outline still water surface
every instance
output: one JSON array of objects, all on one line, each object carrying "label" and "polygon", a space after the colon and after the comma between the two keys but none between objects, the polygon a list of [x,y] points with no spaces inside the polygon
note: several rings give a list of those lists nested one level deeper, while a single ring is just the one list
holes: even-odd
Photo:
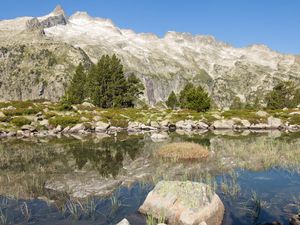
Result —
[{"label": "still water surface", "polygon": [[[106,138],[94,136],[82,138],[76,137],[68,137],[24,140],[12,139],[0,139],[0,224],[115,224],[125,217],[133,224],[146,224],[146,219],[136,212],[158,180],[189,180],[205,182],[213,186],[225,205],[226,210],[223,225],[258,224],[266,222],[279,221],[284,224],[288,224],[288,219],[300,210],[300,134],[289,134],[276,132],[259,134],[209,133],[201,134],[185,133],[179,134],[171,133],[168,141],[156,142],[151,139],[149,134],[132,135],[120,134],[116,137]],[[210,150],[209,160],[198,162],[166,162],[156,157],[155,150],[166,143],[184,141],[199,143]]]}]

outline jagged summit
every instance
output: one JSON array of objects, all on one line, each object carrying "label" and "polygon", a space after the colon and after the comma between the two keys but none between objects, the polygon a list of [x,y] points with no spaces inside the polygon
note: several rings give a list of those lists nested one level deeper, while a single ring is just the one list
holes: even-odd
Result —
[{"label": "jagged summit", "polygon": [[52,13],[55,15],[66,15],[64,9],[60,6],[62,5],[57,5],[53,11]]},{"label": "jagged summit", "polygon": [[[209,35],[196,35],[171,31],[161,38],[151,33],[137,33],[132,30],[119,28],[110,19],[96,18],[85,12],[77,12],[68,18],[61,6],[57,6],[50,14],[38,18],[28,17],[18,18],[14,20],[0,21],[0,38],[6,40],[12,30],[19,32],[16,37],[20,39],[27,35],[33,35],[32,30],[26,33],[26,29],[37,29],[43,31],[42,39],[48,40],[78,47],[95,63],[104,54],[116,54],[122,61],[126,72],[134,72],[143,82],[146,88],[144,97],[147,102],[153,105],[167,99],[171,91],[179,92],[188,81],[204,86],[211,94],[216,104],[221,107],[227,107],[232,103],[233,99],[237,97],[244,101],[252,101],[256,96],[262,97],[266,91],[274,86],[278,80],[285,80],[292,79],[300,83],[300,56],[280,54],[263,45],[252,45],[242,48],[236,48]],[[64,67],[63,62],[57,62],[62,64],[60,68]],[[33,40],[31,37],[24,40]]]}]

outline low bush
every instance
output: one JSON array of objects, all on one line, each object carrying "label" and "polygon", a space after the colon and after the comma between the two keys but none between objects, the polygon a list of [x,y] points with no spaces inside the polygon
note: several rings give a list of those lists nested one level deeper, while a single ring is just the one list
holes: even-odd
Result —
[{"label": "low bush", "polygon": [[300,125],[300,115],[294,115],[289,118],[289,123],[295,125]]},{"label": "low bush", "polygon": [[80,122],[80,118],[76,116],[57,116],[49,119],[49,124],[55,127],[59,125],[60,125],[64,128],[68,126],[72,126]]},{"label": "low bush", "polygon": [[5,117],[0,117],[0,122],[10,122],[11,118],[10,116],[3,116]]},{"label": "low bush", "polygon": [[30,124],[31,122],[30,120],[24,117],[14,117],[11,121],[11,123],[15,125],[16,126],[21,127],[21,126]]}]

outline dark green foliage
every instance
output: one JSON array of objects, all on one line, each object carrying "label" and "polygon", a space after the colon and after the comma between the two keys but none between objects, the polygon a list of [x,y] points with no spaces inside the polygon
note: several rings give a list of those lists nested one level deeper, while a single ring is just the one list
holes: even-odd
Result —
[{"label": "dark green foliage", "polygon": [[179,99],[181,108],[187,108],[187,96],[189,92],[193,91],[194,87],[195,88],[193,84],[189,83],[188,83],[180,93],[180,95]]},{"label": "dark green foliage", "polygon": [[128,107],[134,107],[134,104],[140,95],[142,95],[145,88],[144,87],[144,86],[138,78],[133,74],[133,73],[129,75],[127,79],[128,85],[125,99],[123,102],[123,106]]},{"label": "dark green foliage", "polygon": [[209,96],[207,92],[200,86],[196,87],[192,84],[188,83],[185,87],[180,93],[180,104],[182,108],[191,109],[191,110],[195,110],[198,112],[205,112],[209,110],[211,105],[211,101]]},{"label": "dark green foliage", "polygon": [[175,95],[174,91],[172,91],[168,98],[168,101],[167,99],[166,104],[169,108],[174,109],[177,107],[179,107],[180,104],[179,104],[176,94]]},{"label": "dark green foliage", "polygon": [[60,125],[64,128],[68,126],[72,126],[80,122],[80,118],[75,116],[56,116],[49,119],[49,124],[55,127],[58,127],[56,126]]},{"label": "dark green foliage", "polygon": [[134,75],[130,75],[127,79],[125,78],[122,65],[119,59],[114,55],[111,57],[107,55],[101,57],[101,58],[96,65],[93,65],[88,75],[87,84],[88,94],[91,100],[95,105],[103,108],[120,107],[130,107],[134,106],[134,101],[139,95],[143,93],[144,88],[140,81]]},{"label": "dark green foliage", "polygon": [[82,103],[85,98],[85,94],[86,92],[85,88],[86,82],[86,75],[84,71],[84,68],[81,63],[80,63],[76,69],[76,71],[66,92],[63,101],[69,103],[74,104],[78,104]]},{"label": "dark green foliage", "polygon": [[300,91],[292,81],[282,81],[275,86],[271,92],[267,94],[266,98],[267,108],[270,109],[281,109],[286,107],[287,108],[293,108],[300,104]]},{"label": "dark green foliage", "polygon": [[16,126],[21,127],[21,126],[30,124],[31,122],[30,120],[24,117],[16,117],[12,119],[11,122],[13,124]]},{"label": "dark green foliage", "polygon": [[240,109],[244,108],[244,106],[239,97],[236,96],[233,100],[232,105],[231,103],[230,109]]}]

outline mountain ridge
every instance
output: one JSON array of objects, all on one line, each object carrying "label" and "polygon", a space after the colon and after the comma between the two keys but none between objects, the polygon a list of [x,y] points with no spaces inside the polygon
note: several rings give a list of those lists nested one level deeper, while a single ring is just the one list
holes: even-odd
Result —
[{"label": "mountain ridge", "polygon": [[283,54],[272,50],[266,46],[256,44],[241,48],[236,48],[209,35],[192,35],[188,33],[180,33],[172,31],[166,33],[163,38],[150,33],[137,33],[132,30],[118,28],[110,19],[94,18],[84,12],[77,12],[67,18],[64,11],[61,7],[57,7],[53,12],[43,17],[32,18],[26,17],[8,22],[0,21],[0,40],[2,34],[11,30],[5,29],[5,25],[18,24],[18,31],[28,29],[28,26],[21,28],[25,20],[34,20],[32,28],[41,29],[43,34],[40,40],[61,43],[65,43],[76,48],[82,49],[94,63],[104,54],[116,54],[122,61],[126,73],[135,72],[144,84],[146,89],[143,99],[152,106],[166,100],[171,91],[179,92],[188,81],[204,86],[209,92],[218,107],[229,107],[237,96],[242,102],[253,101],[258,95],[263,102],[262,96],[280,80],[286,80],[290,79],[298,83],[300,82],[300,57],[289,54]]}]

